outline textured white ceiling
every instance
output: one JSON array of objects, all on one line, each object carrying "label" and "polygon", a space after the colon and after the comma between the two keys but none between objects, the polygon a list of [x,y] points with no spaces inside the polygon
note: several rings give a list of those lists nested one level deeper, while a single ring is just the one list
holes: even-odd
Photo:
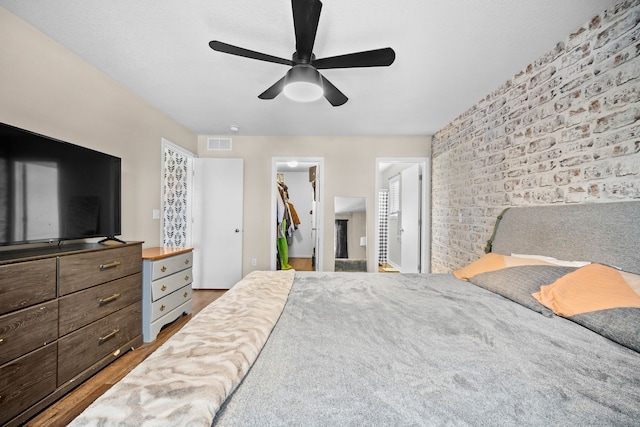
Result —
[{"label": "textured white ceiling", "polygon": [[239,125],[241,135],[431,135],[599,13],[617,2],[601,0],[324,0],[314,51],[318,58],[391,46],[396,51],[396,61],[389,67],[358,69],[323,70],[322,74],[350,98],[344,106],[333,107],[324,99],[308,104],[297,104],[280,95],[273,101],[260,100],[256,97],[286,73],[288,67],[215,52],[208,47],[208,41],[215,40],[289,59],[295,48],[290,0],[0,0],[0,4],[64,46],[197,134],[229,135],[231,124]]}]

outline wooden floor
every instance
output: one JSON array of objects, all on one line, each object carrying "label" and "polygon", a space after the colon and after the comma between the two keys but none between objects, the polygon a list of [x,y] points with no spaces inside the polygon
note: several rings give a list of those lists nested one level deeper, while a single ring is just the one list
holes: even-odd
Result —
[{"label": "wooden floor", "polygon": [[[315,269],[312,265],[312,258],[289,258],[288,263],[297,271],[315,271]],[[378,266],[378,272],[383,273],[399,273],[399,271],[392,266],[386,263]]]},{"label": "wooden floor", "polygon": [[78,415],[96,399],[145,359],[170,337],[178,331],[198,312],[225,293],[227,290],[193,290],[192,296],[193,306],[193,313],[180,318],[163,329],[154,342],[143,344],[136,349],[125,354],[38,415],[25,425],[32,427],[60,427],[65,426]]},{"label": "wooden floor", "polygon": [[399,273],[399,270],[389,264],[385,263],[381,264],[379,264],[378,271],[378,272],[383,273]]},{"label": "wooden floor", "polygon": [[312,265],[312,259],[310,258],[289,258],[288,261],[291,266],[297,271],[315,271],[314,267]]}]

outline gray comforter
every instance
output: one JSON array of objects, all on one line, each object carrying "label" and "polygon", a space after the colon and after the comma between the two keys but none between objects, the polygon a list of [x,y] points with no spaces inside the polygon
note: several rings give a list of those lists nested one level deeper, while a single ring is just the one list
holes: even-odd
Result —
[{"label": "gray comforter", "polygon": [[214,421],[215,426],[303,426],[514,425],[640,425],[640,355],[567,320],[558,317],[548,318],[485,290],[447,275],[416,275],[309,273],[296,273],[296,279],[283,312],[260,355],[240,386],[221,408]]}]

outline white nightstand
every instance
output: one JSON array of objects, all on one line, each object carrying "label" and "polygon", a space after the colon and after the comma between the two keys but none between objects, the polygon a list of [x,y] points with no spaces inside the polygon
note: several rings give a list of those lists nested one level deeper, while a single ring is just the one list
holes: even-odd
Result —
[{"label": "white nightstand", "polygon": [[142,250],[143,267],[142,322],[143,342],[153,342],[163,326],[174,321],[181,316],[192,312],[191,288],[192,278],[192,267],[193,259],[192,248],[170,248],[156,247]]}]

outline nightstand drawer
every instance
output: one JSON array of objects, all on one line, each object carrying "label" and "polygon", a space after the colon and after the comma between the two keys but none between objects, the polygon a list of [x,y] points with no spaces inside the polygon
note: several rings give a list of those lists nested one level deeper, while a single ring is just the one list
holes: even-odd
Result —
[{"label": "nightstand drawer", "polygon": [[187,269],[152,282],[152,300],[155,301],[191,283],[192,281],[192,268]]},{"label": "nightstand drawer", "polygon": [[47,302],[47,303],[11,313],[0,317],[0,365],[56,340],[58,336],[58,300]]},{"label": "nightstand drawer", "polygon": [[153,262],[151,280],[154,281],[182,270],[192,267],[192,252],[189,252],[160,259]]},{"label": "nightstand drawer", "polygon": [[55,257],[41,260],[25,262],[0,266],[0,300],[0,314],[34,305],[56,297],[56,274],[57,270]]},{"label": "nightstand drawer", "polygon": [[141,272],[133,275],[68,295],[59,299],[59,335],[63,336],[98,319],[102,318],[133,303],[140,301],[142,294],[141,283]]},{"label": "nightstand drawer", "polygon": [[141,306],[136,303],[92,323],[63,337],[58,340],[58,387],[82,372],[104,357],[116,351],[123,345],[141,334]]},{"label": "nightstand drawer", "polygon": [[59,264],[59,292],[61,296],[80,290],[142,271],[142,263],[140,255],[140,248],[136,246],[127,246],[120,248],[116,248],[60,257]]},{"label": "nightstand drawer", "polygon": [[182,288],[163,298],[152,303],[152,310],[151,320],[154,321],[172,310],[191,298],[192,290],[190,284]]}]

